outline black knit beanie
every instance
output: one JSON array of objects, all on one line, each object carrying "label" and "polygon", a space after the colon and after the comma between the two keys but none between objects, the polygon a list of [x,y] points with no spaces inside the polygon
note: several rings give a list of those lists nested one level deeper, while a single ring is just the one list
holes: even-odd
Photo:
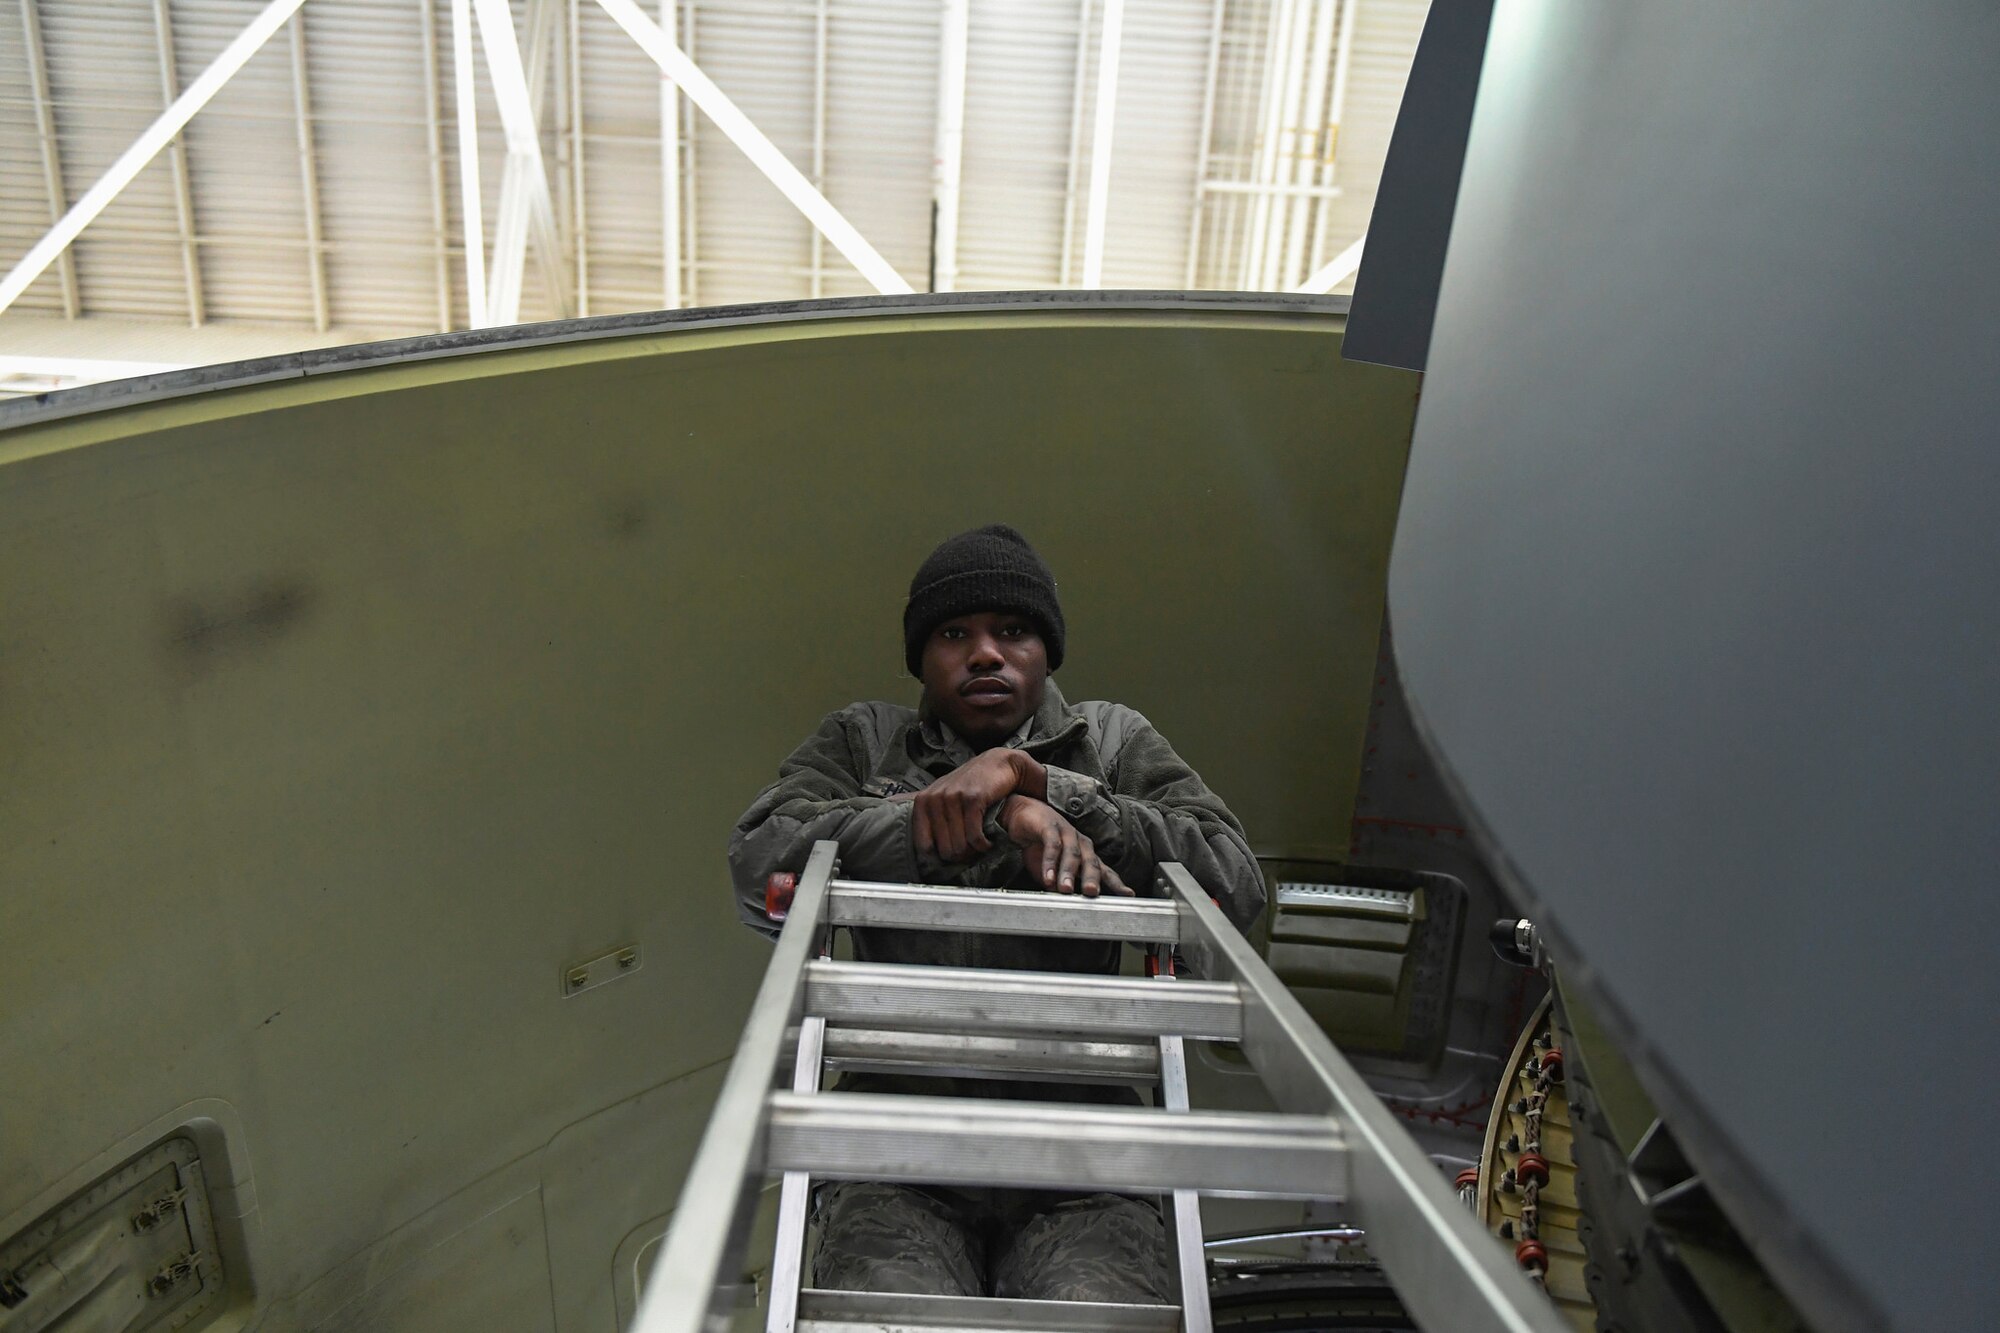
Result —
[{"label": "black knit beanie", "polygon": [[1046,648],[1050,672],[1058,671],[1063,661],[1065,628],[1053,573],[1018,531],[1005,524],[993,524],[951,537],[936,547],[913,577],[904,616],[906,664],[911,675],[921,679],[922,650],[935,627],[946,620],[976,612],[1009,611],[1035,620]]}]

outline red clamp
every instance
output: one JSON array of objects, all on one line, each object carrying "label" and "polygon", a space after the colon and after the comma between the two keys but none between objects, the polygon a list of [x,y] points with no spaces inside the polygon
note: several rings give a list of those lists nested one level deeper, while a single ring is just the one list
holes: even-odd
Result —
[{"label": "red clamp", "polygon": [[1550,1083],[1559,1083],[1563,1081],[1563,1054],[1560,1048],[1553,1047],[1542,1054],[1540,1061],[1540,1072],[1548,1077]]},{"label": "red clamp", "polygon": [[1476,1186],[1479,1180],[1480,1172],[1478,1168],[1472,1167],[1461,1170],[1454,1181],[1455,1188],[1461,1189],[1471,1186]]},{"label": "red clamp", "polygon": [[1525,1239],[1518,1243],[1515,1249],[1515,1258],[1522,1268],[1546,1273],[1548,1267],[1548,1257],[1546,1249],[1537,1240]]},{"label": "red clamp", "polygon": [[1516,1165],[1516,1177],[1524,1184],[1546,1185],[1550,1176],[1549,1162],[1541,1155],[1533,1152],[1521,1154]]},{"label": "red clamp", "polygon": [[780,923],[786,919],[796,890],[798,879],[797,873],[777,872],[770,875],[767,881],[765,893],[765,909],[768,920]]}]

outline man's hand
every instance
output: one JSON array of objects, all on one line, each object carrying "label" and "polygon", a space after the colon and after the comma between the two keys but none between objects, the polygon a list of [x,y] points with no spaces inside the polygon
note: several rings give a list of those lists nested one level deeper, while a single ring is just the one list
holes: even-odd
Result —
[{"label": "man's hand", "polygon": [[1020,848],[1027,866],[1035,868],[1039,859],[1039,879],[1044,887],[1064,894],[1078,892],[1089,898],[1103,894],[1134,896],[1112,867],[1098,859],[1092,842],[1044,801],[1016,793],[1008,798],[998,814],[999,823]]},{"label": "man's hand", "polygon": [[992,844],[983,831],[987,811],[1016,792],[1034,797],[1046,795],[1046,769],[1018,749],[994,748],[979,755],[915,795],[912,831],[914,845],[920,854],[933,854],[949,864],[969,861],[989,850]]}]

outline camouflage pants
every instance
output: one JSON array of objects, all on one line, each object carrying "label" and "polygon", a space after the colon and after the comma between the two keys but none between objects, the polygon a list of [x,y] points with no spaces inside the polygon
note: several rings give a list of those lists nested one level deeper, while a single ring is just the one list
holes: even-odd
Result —
[{"label": "camouflage pants", "polygon": [[814,1263],[814,1285],[827,1289],[1060,1300],[1151,1303],[1170,1300],[1164,1223],[1157,1205],[1148,1199],[1102,1193],[1084,1195],[1001,1189],[965,1190],[859,1182],[824,1186],[815,1207],[819,1236]]}]

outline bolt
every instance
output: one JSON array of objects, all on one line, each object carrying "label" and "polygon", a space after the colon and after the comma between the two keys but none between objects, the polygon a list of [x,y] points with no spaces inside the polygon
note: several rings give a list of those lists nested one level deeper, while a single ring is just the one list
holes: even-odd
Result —
[{"label": "bolt", "polygon": [[617,964],[622,969],[629,969],[637,964],[636,950],[621,951],[617,958]]},{"label": "bolt", "polygon": [[579,968],[570,971],[567,978],[570,988],[576,988],[583,986],[588,978],[587,969]]}]

